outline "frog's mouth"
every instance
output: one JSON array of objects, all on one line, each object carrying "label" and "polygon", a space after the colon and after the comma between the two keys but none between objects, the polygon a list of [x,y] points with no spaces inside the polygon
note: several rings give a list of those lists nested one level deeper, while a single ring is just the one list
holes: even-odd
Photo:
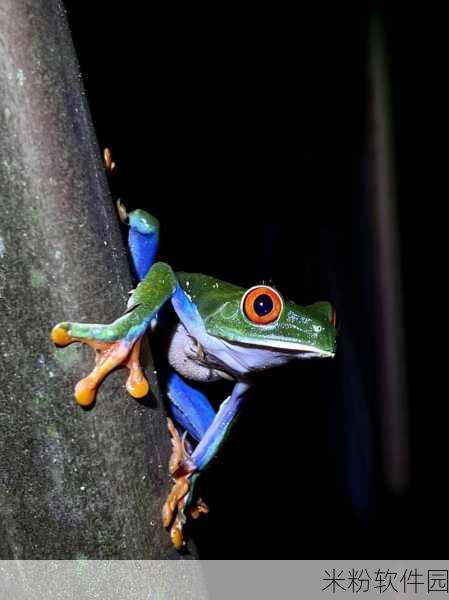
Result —
[{"label": "frog's mouth", "polygon": [[279,354],[283,354],[292,358],[335,358],[335,352],[327,351],[308,345],[286,340],[270,340],[266,342],[250,339],[252,340],[246,340],[232,341],[223,339],[224,343],[230,347],[246,349],[250,350],[255,349],[265,350],[265,351]]},{"label": "frog's mouth", "polygon": [[302,355],[334,358],[335,353],[319,349],[313,346],[286,341],[276,340],[270,340],[269,344],[256,342],[252,340],[244,343],[244,345],[260,347],[267,349],[278,349],[282,351],[297,353]]}]

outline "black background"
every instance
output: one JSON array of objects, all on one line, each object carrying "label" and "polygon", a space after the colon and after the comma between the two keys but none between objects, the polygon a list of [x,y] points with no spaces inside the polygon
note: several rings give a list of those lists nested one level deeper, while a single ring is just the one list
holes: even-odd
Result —
[{"label": "black background", "polygon": [[[434,96],[429,46],[423,43],[427,23],[425,14],[367,6],[290,12],[280,8],[246,10],[224,6],[216,10],[173,7],[143,10],[144,4],[109,2],[84,3],[65,1],[100,147],[110,146],[118,166],[112,189],[130,207],[146,208],[161,220],[161,257],[176,269],[207,273],[244,286],[268,280],[301,305],[326,298],[335,304],[340,323],[339,349],[335,361],[308,361],[272,374],[259,384],[213,468],[203,478],[203,494],[212,511],[194,526],[192,533],[203,558],[264,558],[373,557],[386,549],[405,558],[444,549],[445,479],[444,401],[419,385],[423,364],[420,336],[428,324],[422,312],[416,327],[417,292],[423,288],[425,270],[419,248],[427,233],[419,178],[430,156],[425,140]],[[385,37],[390,81],[394,168],[397,185],[397,242],[399,247],[406,348],[410,486],[397,496],[386,485],[383,468],[381,418],[377,368],[382,341],[377,336],[376,308],[380,292],[374,281],[375,245],[372,238],[370,195],[370,108],[368,53],[369,25],[372,14],[377,14]]]}]

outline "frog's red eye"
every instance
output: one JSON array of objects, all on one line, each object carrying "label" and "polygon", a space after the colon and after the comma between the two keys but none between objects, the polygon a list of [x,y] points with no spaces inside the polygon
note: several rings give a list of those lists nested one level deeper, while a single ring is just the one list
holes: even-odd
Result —
[{"label": "frog's red eye", "polygon": [[256,286],[248,290],[245,295],[242,302],[242,309],[246,317],[252,322],[256,324],[267,324],[271,323],[277,319],[281,313],[283,304],[280,295],[273,288],[265,286]]}]

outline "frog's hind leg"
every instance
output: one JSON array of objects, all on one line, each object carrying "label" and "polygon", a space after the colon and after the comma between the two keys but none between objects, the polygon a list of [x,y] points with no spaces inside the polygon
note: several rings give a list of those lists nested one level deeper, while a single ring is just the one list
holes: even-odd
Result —
[{"label": "frog's hind leg", "polygon": [[198,442],[204,435],[215,417],[216,412],[204,394],[197,389],[187,383],[181,376],[174,372],[171,372],[168,378],[167,385],[167,394],[169,401],[169,411],[175,422],[188,432],[192,438]]},{"label": "frog's hind leg", "polygon": [[179,549],[183,544],[183,528],[188,517],[197,518],[201,513],[208,512],[207,506],[200,500],[194,500],[194,486],[199,475],[208,465],[217,452],[226,437],[250,386],[245,383],[236,383],[232,393],[223,403],[201,438],[193,453],[189,455],[183,454],[178,468],[173,474],[175,482],[163,507],[162,516],[164,526],[170,527],[170,533],[173,544]]},{"label": "frog's hind leg", "polygon": [[129,375],[126,386],[129,393],[136,398],[144,397],[149,392],[149,384],[143,375],[139,360],[141,337],[133,336],[118,337],[116,322],[111,325],[96,325],[64,322],[57,325],[53,328],[52,339],[57,346],[66,346],[75,342],[81,342],[91,347],[95,352],[95,367],[89,375],[78,382],[75,388],[75,397],[80,405],[87,406],[93,402],[99,385],[110,372],[120,366],[126,366],[129,370]]},{"label": "frog's hind leg", "polygon": [[[159,224],[158,220],[147,212],[140,209],[134,210],[128,213],[124,204],[118,198],[117,203],[117,209],[120,220],[129,225],[128,243],[135,272],[139,282],[146,276],[153,265],[158,248],[159,242]],[[110,177],[115,172],[116,164],[113,160],[111,152],[109,148],[105,148],[103,155],[106,172]]]},{"label": "frog's hind leg", "polygon": [[[183,542],[182,527],[188,514],[197,519],[201,514],[209,512],[208,506],[199,498],[193,499],[193,488],[195,476],[191,477],[195,468],[191,460],[191,447],[186,438],[187,432],[195,442],[199,442],[211,425],[215,418],[216,412],[204,394],[189,384],[175,372],[171,372],[168,377],[166,390],[169,401],[169,412],[176,424],[168,417],[168,428],[170,433],[173,448],[169,464],[169,472],[175,482],[164,506],[163,513],[163,522],[166,527],[172,525],[170,529],[172,541],[177,548],[181,547]],[[176,515],[175,523],[171,523]]]},{"label": "frog's hind leg", "polygon": [[128,214],[124,205],[118,200],[117,205],[120,218],[123,222],[127,222],[129,226],[128,243],[135,273],[139,281],[145,278],[154,263],[159,244],[159,221],[153,216],[140,208],[132,211]]}]

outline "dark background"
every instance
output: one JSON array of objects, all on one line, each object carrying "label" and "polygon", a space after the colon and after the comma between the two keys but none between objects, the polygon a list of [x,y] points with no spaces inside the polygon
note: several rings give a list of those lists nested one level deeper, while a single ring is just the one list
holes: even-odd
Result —
[{"label": "dark background", "polygon": [[[426,230],[418,179],[427,158],[423,98],[429,100],[431,75],[416,28],[427,29],[422,14],[407,12],[366,5],[342,10],[324,8],[290,14],[282,8],[249,12],[224,7],[209,13],[169,8],[163,15],[158,8],[142,12],[132,3],[97,2],[93,5],[65,0],[100,147],[110,146],[118,166],[111,190],[130,207],[146,208],[161,220],[161,257],[176,269],[207,273],[247,287],[263,280],[273,282],[284,294],[302,305],[325,298],[335,304],[340,324],[338,355],[334,361],[308,361],[272,374],[260,383],[214,465],[203,479],[203,494],[212,511],[191,530],[203,558],[272,558],[373,557],[383,551],[408,558],[430,548],[437,554],[444,546],[444,402],[421,389],[422,345],[418,339],[427,323],[424,310],[416,324],[417,289],[425,270],[419,252],[415,223],[420,222],[420,243]],[[386,475],[381,362],[385,340],[379,332],[379,304],[385,292],[376,277],[376,232],[373,226],[373,94],[369,55],[370,27],[376,17],[385,43],[386,76],[389,81],[388,123],[393,142],[391,167],[396,183],[393,201],[398,221],[392,221],[392,236],[400,252],[395,280],[403,303],[406,407],[402,414],[407,462],[402,469],[405,485],[393,486]],[[428,410],[431,401],[440,418]]]}]

